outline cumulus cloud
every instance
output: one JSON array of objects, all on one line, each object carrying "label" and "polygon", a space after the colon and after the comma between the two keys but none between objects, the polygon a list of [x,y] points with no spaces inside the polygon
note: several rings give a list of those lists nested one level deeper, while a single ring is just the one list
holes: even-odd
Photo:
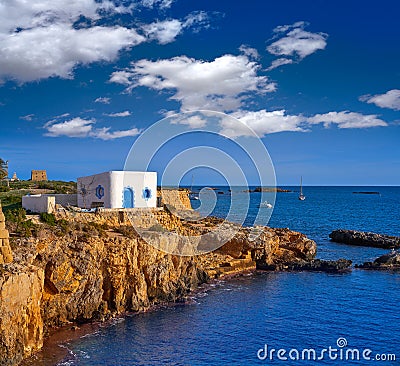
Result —
[{"label": "cumulus cloud", "polygon": [[98,61],[110,61],[115,60],[120,50],[124,48],[128,48],[142,42],[146,39],[134,30],[121,27],[94,27],[86,29],[74,29],[71,25],[61,24],[54,24],[47,27],[41,27],[30,29],[16,33],[11,36],[0,35],[0,55],[0,78],[10,78],[25,82],[55,76],[66,78],[71,78],[73,69],[79,64],[87,64]]},{"label": "cumulus cloud", "polygon": [[82,119],[78,117],[70,120],[58,123],[51,121],[45,124],[44,127],[47,131],[46,136],[56,137],[63,136],[80,138],[89,136],[90,132],[92,132],[95,120],[88,120]]},{"label": "cumulus cloud", "polygon": [[360,97],[359,100],[370,104],[374,104],[379,107],[383,108],[387,108],[395,110],[400,110],[400,90],[398,89],[393,89],[383,94],[369,95],[365,95]]},{"label": "cumulus cloud", "polygon": [[146,36],[151,40],[157,40],[161,44],[166,44],[174,41],[177,35],[181,33],[183,26],[182,22],[176,19],[160,21],[145,25],[142,28]]},{"label": "cumulus cloud", "polygon": [[110,62],[115,61],[121,50],[126,50],[146,41],[156,40],[162,44],[170,43],[186,28],[196,29],[207,24],[207,15],[203,12],[195,12],[180,20],[175,19],[160,21],[146,25],[138,26],[136,31],[132,26],[126,27],[120,22],[116,26],[104,25],[106,18],[112,19],[117,14],[130,13],[139,6],[166,8],[172,4],[172,0],[145,0],[137,2],[125,2],[105,0],[40,0],[30,1],[8,0],[0,2],[0,84],[6,80],[14,80],[22,83],[51,77],[72,78],[74,69],[78,66],[103,61]]},{"label": "cumulus cloud", "polygon": [[93,119],[84,119],[77,117],[67,121],[59,122],[53,120],[46,123],[44,127],[47,131],[46,136],[53,137],[58,137],[62,136],[76,138],[83,138],[90,137],[105,140],[110,140],[118,138],[137,136],[140,132],[136,127],[128,130],[116,131],[110,131],[111,127],[94,128],[95,120]]},{"label": "cumulus cloud", "polygon": [[107,114],[106,115],[110,117],[127,117],[131,115],[131,112],[129,111],[122,111],[124,112],[120,112]]},{"label": "cumulus cloud", "polygon": [[339,128],[343,129],[352,128],[365,128],[383,126],[387,126],[386,122],[378,118],[378,116],[374,114],[370,115],[364,115],[360,113],[355,112],[345,111],[338,112],[330,112],[323,114],[318,114],[311,117],[307,119],[308,123],[313,124],[318,124],[322,123],[326,128],[335,123]]},{"label": "cumulus cloud", "polygon": [[328,34],[320,32],[318,33],[313,33],[305,30],[307,23],[302,21],[289,25],[278,26],[274,30],[274,39],[277,39],[267,47],[267,51],[273,55],[278,56],[285,56],[274,61],[268,69],[271,70],[282,65],[300,61],[306,57],[320,50],[326,49]]},{"label": "cumulus cloud", "polygon": [[335,124],[339,129],[352,128],[368,128],[382,126],[387,126],[386,122],[380,119],[375,115],[364,115],[359,113],[346,111],[325,113],[308,117],[301,115],[293,115],[287,114],[285,110],[268,111],[263,109],[255,111],[240,110],[230,115],[235,117],[239,122],[229,118],[223,118],[220,123],[221,129],[221,133],[228,137],[234,138],[249,135],[248,127],[254,131],[258,136],[262,137],[268,134],[288,131],[297,132],[303,132],[310,131],[313,125],[322,124],[326,129]]},{"label": "cumulus cloud", "polygon": [[99,97],[97,98],[96,98],[94,102],[96,103],[109,104],[110,104],[111,100],[111,98],[107,97]]},{"label": "cumulus cloud", "polygon": [[192,30],[197,31],[199,27],[203,28],[207,28],[209,25],[209,20],[208,15],[204,12],[194,12],[190,14],[183,20],[173,19],[158,21],[148,24],[141,26],[144,33],[149,40],[155,40],[161,44],[167,44],[173,42],[180,33],[186,28],[192,28]]},{"label": "cumulus cloud", "polygon": [[171,91],[175,93],[169,98],[178,101],[181,105],[181,110],[208,109],[223,111],[233,111],[240,107],[249,96],[255,93],[263,94],[275,90],[275,84],[268,81],[267,76],[258,76],[257,73],[260,67],[256,62],[252,61],[245,55],[224,55],[212,61],[205,61],[181,56],[168,59],[154,61],[143,59],[132,63],[131,68],[115,72],[111,76],[110,81],[125,85],[128,91],[140,86],[149,88],[158,91]]},{"label": "cumulus cloud", "polygon": [[273,133],[288,131],[303,131],[307,130],[303,126],[306,119],[300,115],[288,115],[285,110],[268,111],[264,109],[263,110],[253,111],[240,110],[230,115],[241,121],[239,123],[232,119],[228,118],[221,121],[221,133],[229,137],[234,138],[240,136],[245,136],[249,134],[248,127],[254,131],[260,137]]}]

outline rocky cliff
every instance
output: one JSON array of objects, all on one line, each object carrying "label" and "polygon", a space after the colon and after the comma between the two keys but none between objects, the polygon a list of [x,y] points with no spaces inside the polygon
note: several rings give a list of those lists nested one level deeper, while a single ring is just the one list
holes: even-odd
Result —
[{"label": "rocky cliff", "polygon": [[[127,311],[143,311],[157,304],[181,300],[198,286],[212,278],[258,268],[281,269],[289,264],[304,263],[313,259],[316,253],[316,244],[301,234],[285,229],[258,228],[258,236],[254,239],[252,230],[243,227],[222,247],[211,253],[195,256],[179,256],[165,253],[144,242],[117,211],[113,214],[64,217],[58,221],[55,227],[43,226],[37,238],[19,239],[14,242],[14,263],[0,266],[0,365],[14,365],[40,348],[49,328],[67,324],[87,322],[93,320],[103,320]],[[160,216],[159,222],[181,233],[200,234],[214,226],[220,220],[210,219],[200,223],[188,223],[163,210],[159,210],[154,213]]]}]

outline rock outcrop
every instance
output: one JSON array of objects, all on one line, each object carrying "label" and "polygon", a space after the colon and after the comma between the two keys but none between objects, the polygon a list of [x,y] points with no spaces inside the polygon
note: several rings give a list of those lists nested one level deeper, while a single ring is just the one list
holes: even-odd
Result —
[{"label": "rock outcrop", "polygon": [[13,260],[12,252],[9,243],[9,235],[8,230],[6,230],[5,222],[5,218],[3,213],[1,203],[0,204],[0,265],[6,263],[11,263]]},{"label": "rock outcrop", "polygon": [[332,241],[352,245],[373,247],[387,249],[400,248],[400,237],[391,236],[373,233],[369,232],[365,232],[350,230],[345,230],[342,229],[331,232],[329,235]]},{"label": "rock outcrop", "polygon": [[321,272],[334,273],[347,271],[351,270],[352,262],[353,261],[345,259],[331,260],[325,260],[315,259],[313,260],[290,264],[286,265],[285,268],[286,270],[299,271],[306,271]]},{"label": "rock outcrop", "polygon": [[376,259],[372,262],[366,262],[360,265],[356,265],[356,268],[366,269],[385,270],[400,270],[400,253],[393,251],[393,252],[381,256]]},{"label": "rock outcrop", "polygon": [[9,264],[0,269],[0,365],[15,365],[36,351],[40,350],[43,344],[43,321],[41,313],[42,309],[41,305],[44,277],[43,270],[37,267],[27,265],[23,266],[14,264]]}]

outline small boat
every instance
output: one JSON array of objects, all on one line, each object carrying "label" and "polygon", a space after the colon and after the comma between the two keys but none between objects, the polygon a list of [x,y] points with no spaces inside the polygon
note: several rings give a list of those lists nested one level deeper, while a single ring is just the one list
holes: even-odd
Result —
[{"label": "small boat", "polygon": [[300,187],[300,193],[298,199],[302,201],[303,201],[307,198],[305,197],[307,196],[303,195],[302,184],[302,178],[301,176]]},{"label": "small boat", "polygon": [[272,204],[267,201],[263,201],[265,202],[260,203],[259,207],[261,207],[272,208],[273,206]]},{"label": "small boat", "polygon": [[189,199],[192,200],[199,200],[199,198],[196,193],[193,193],[193,192],[189,194]]},{"label": "small boat", "polygon": [[189,199],[192,200],[199,200],[199,195],[194,192],[193,191],[193,185],[194,177],[192,173],[191,188],[190,186]]}]

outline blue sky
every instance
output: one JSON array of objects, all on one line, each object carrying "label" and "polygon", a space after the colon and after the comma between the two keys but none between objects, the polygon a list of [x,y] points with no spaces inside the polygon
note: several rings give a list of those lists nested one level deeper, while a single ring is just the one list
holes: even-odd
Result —
[{"label": "blue sky", "polygon": [[[78,176],[123,168],[125,159],[133,143],[141,132],[170,113],[204,109],[226,113],[238,119],[238,124],[230,127],[231,138],[241,138],[243,123],[254,130],[266,146],[274,163],[278,185],[297,184],[302,174],[305,185],[400,185],[400,30],[398,26],[399,2],[394,0],[360,1],[224,1],[144,0],[140,1],[40,0],[30,2],[0,0],[0,157],[10,161],[10,175],[15,171],[20,178],[29,178],[31,169],[46,169],[50,179],[75,180]],[[205,169],[198,172],[197,183],[207,183]]]}]

